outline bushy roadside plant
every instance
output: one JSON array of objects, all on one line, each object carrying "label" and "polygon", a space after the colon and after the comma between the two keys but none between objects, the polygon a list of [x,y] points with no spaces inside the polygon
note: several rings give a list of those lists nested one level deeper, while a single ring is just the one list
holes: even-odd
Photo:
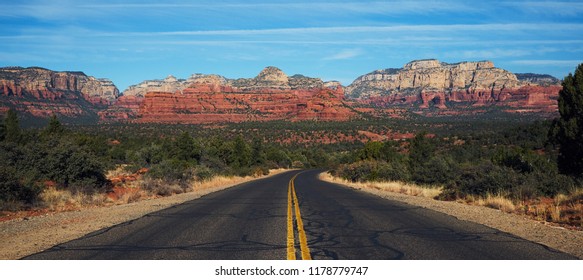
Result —
[{"label": "bushy roadside plant", "polygon": [[454,180],[445,186],[442,198],[451,199],[462,198],[468,195],[485,197],[489,194],[496,194],[511,191],[514,187],[522,185],[524,178],[510,168],[498,166],[491,163],[486,162],[478,165],[472,165],[462,168],[459,176]]},{"label": "bushy roadside plant", "polygon": [[4,209],[7,207],[15,203],[17,204],[21,203],[32,204],[36,201],[41,189],[38,185],[24,184],[14,175],[18,172],[13,168],[4,166],[0,166],[0,210],[15,210],[13,209]]},{"label": "bushy roadside plant", "polygon": [[336,175],[352,182],[379,181],[408,181],[410,177],[407,167],[404,163],[396,161],[392,162],[386,162],[370,160],[360,161],[350,164],[341,165],[336,171]]}]

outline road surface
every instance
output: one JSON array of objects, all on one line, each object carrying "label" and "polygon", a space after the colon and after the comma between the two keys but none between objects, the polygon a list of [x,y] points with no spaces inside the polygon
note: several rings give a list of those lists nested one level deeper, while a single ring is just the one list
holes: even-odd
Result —
[{"label": "road surface", "polygon": [[575,259],[575,257],[488,227],[474,223],[460,220],[448,215],[399,202],[383,199],[370,194],[318,180],[319,170],[287,172],[210,194],[195,200],[147,215],[141,218],[98,231],[25,258],[32,259],[216,259],[224,260],[237,259],[354,259],[358,260],[381,259]]}]

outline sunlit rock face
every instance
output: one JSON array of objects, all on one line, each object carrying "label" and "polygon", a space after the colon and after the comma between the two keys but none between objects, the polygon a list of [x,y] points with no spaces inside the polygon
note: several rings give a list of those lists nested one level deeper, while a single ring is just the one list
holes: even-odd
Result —
[{"label": "sunlit rock face", "polygon": [[0,68],[0,107],[4,110],[10,108],[39,117],[45,117],[53,114],[71,117],[95,115],[100,109],[113,103],[119,96],[119,92],[116,86],[108,79],[99,79],[86,75],[82,72],[59,72],[37,67],[24,68],[19,67]]},{"label": "sunlit rock face", "polygon": [[201,123],[285,120],[298,121],[305,120],[344,121],[354,117],[356,113],[343,104],[344,96],[343,87],[337,82],[324,82],[319,79],[296,75],[289,77],[280,69],[273,67],[266,67],[256,77],[248,79],[243,78],[231,80],[218,75],[208,75],[196,74],[192,76],[179,87],[172,88],[174,91],[154,90],[144,93],[134,94],[136,88],[144,88],[155,89],[165,87],[164,82],[149,82],[149,86],[129,87],[133,90],[131,95],[124,94],[116,104],[101,114],[103,120],[112,121],[117,119],[138,122],[179,123]]},{"label": "sunlit rock face", "polygon": [[359,77],[345,89],[348,97],[370,103],[386,106],[404,104],[416,105],[420,108],[426,108],[434,105],[439,108],[446,108],[448,102],[468,102],[476,106],[492,104],[507,105],[517,107],[525,106],[529,107],[538,106],[545,110],[556,110],[556,101],[560,87],[556,80],[548,77],[528,76],[521,80],[514,74],[506,70],[494,67],[491,61],[463,62],[451,64],[440,62],[434,59],[411,61],[398,70],[394,68],[375,71]]}]

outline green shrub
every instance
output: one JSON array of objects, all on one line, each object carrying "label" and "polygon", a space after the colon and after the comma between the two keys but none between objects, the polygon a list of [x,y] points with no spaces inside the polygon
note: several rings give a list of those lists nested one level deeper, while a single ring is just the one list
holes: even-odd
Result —
[{"label": "green shrub", "polygon": [[494,194],[508,192],[512,191],[516,186],[520,186],[524,181],[524,176],[507,167],[502,167],[489,163],[482,163],[482,164],[466,167],[461,170],[461,175],[445,186],[444,195],[447,198],[452,199],[458,197],[464,197],[467,195],[473,195],[485,197],[488,194]]},{"label": "green shrub", "polygon": [[205,166],[197,166],[191,171],[193,175],[194,180],[203,181],[210,179],[215,176],[215,172],[213,171],[209,168]]},{"label": "green shrub", "polygon": [[411,175],[409,172],[408,166],[405,162],[399,161],[392,161],[387,163],[383,162],[378,163],[377,168],[377,181],[411,181]]},{"label": "green shrub", "polygon": [[553,197],[558,194],[563,193],[567,193],[575,187],[575,180],[571,177],[566,175],[555,173],[548,173],[539,172],[530,175],[531,179],[530,182],[533,182],[536,190],[536,195],[540,195],[549,197]]},{"label": "green shrub", "polygon": [[[27,184],[23,184],[13,175],[17,172],[13,168],[2,166],[0,166],[0,209],[4,208],[5,203],[18,201],[30,204],[34,203],[37,199],[38,195],[40,194],[41,188],[36,185]],[[13,210],[12,208],[7,210]]]},{"label": "green shrub", "polygon": [[454,161],[450,158],[442,157],[434,157],[420,163],[419,161],[417,165],[411,165],[411,179],[415,182],[421,184],[445,184],[449,183],[454,179],[458,172],[458,168]]},{"label": "green shrub", "polygon": [[410,177],[406,164],[398,161],[388,162],[390,163],[378,161],[367,160],[350,164],[342,165],[334,172],[339,176],[345,179],[353,182],[376,181],[408,181]]},{"label": "green shrub", "polygon": [[371,161],[360,161],[350,164],[341,165],[338,170],[338,175],[343,178],[352,182],[360,182],[370,180],[370,178],[377,175],[373,173],[375,168],[374,166],[375,162]]},{"label": "green shrub", "polygon": [[168,183],[191,180],[193,177],[191,166],[189,162],[187,161],[175,159],[170,159],[168,160],[164,160],[158,164],[154,165],[147,174],[147,176],[153,179],[160,179]]}]

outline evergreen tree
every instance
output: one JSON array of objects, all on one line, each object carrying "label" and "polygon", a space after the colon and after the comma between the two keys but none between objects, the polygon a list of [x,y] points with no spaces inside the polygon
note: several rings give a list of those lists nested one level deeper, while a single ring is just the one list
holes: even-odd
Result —
[{"label": "evergreen tree", "polygon": [[562,84],[563,88],[559,93],[559,101],[558,99],[560,118],[554,122],[550,133],[555,143],[559,145],[558,167],[561,173],[574,176],[583,176],[583,64],[580,64],[577,68],[574,75],[570,73],[564,80]]},{"label": "evergreen tree", "polygon": [[56,135],[60,134],[64,132],[64,128],[56,116],[56,115],[53,114],[49,120],[49,122],[47,126],[43,132],[46,135]]},{"label": "evergreen tree", "polygon": [[434,156],[435,147],[427,137],[427,132],[422,132],[417,134],[410,144],[410,152],[409,154],[410,162],[413,166],[425,163]]},{"label": "evergreen tree", "polygon": [[6,131],[5,126],[5,124],[3,119],[0,115],[0,141],[3,141],[5,138]]},{"label": "evergreen tree", "polygon": [[198,163],[200,161],[202,150],[200,146],[190,135],[188,132],[184,132],[175,140],[174,146],[173,157],[179,160],[194,162]]},{"label": "evergreen tree", "polygon": [[5,138],[7,141],[16,142],[20,139],[21,131],[17,114],[13,109],[11,109],[7,111],[7,112],[5,120],[4,119]]},{"label": "evergreen tree", "polygon": [[370,141],[365,144],[363,151],[363,153],[362,158],[372,160],[372,159],[377,160],[381,159],[381,152],[383,145],[383,143],[375,141]]},{"label": "evergreen tree", "polygon": [[248,167],[250,166],[251,158],[251,149],[248,144],[244,141],[240,134],[239,136],[235,137],[233,148],[233,163],[235,167],[239,168],[244,167]]},{"label": "evergreen tree", "polygon": [[265,161],[265,155],[264,155],[262,139],[255,137],[253,140],[251,150],[251,158],[253,165],[262,165]]}]

